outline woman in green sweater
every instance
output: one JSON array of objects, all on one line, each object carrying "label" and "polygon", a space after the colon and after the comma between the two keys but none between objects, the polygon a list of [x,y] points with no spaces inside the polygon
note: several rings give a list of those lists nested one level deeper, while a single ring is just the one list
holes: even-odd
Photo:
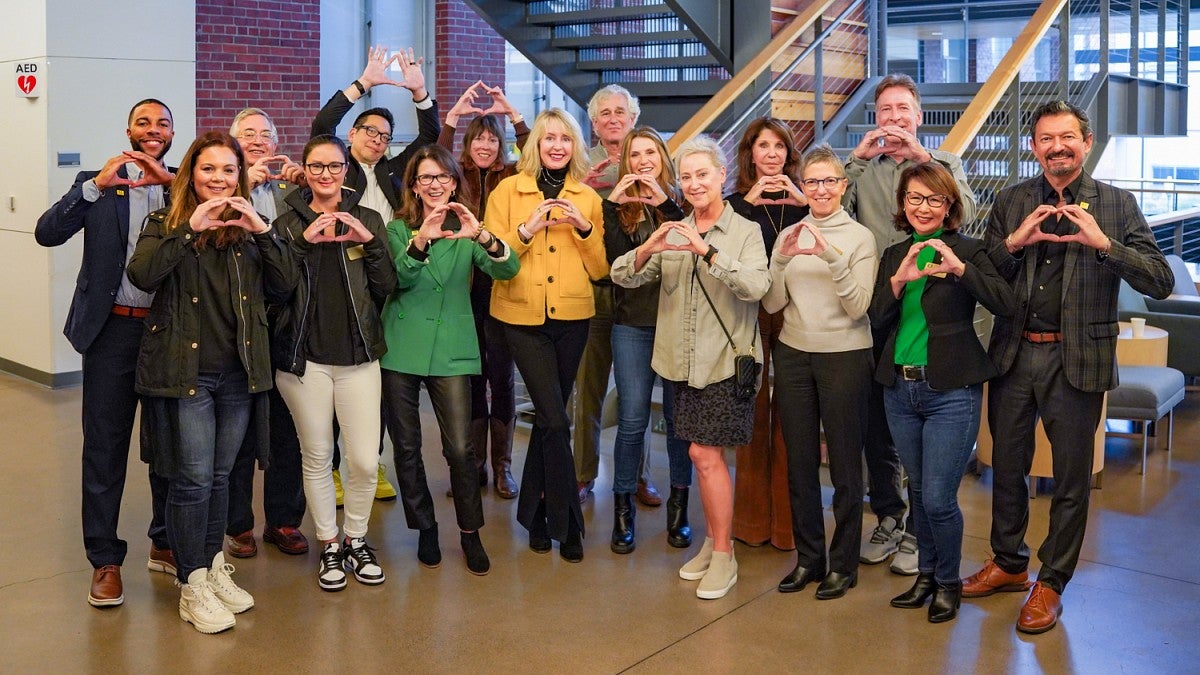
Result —
[{"label": "woman in green sweater", "polygon": [[484,524],[475,454],[468,437],[471,418],[470,376],[481,374],[480,355],[470,300],[472,273],[483,273],[497,279],[510,279],[517,273],[519,262],[505,243],[482,228],[470,209],[456,200],[456,192],[463,179],[462,169],[447,150],[439,146],[427,146],[418,151],[405,171],[403,200],[397,218],[386,226],[398,278],[397,291],[389,297],[383,311],[384,339],[392,347],[381,361],[385,418],[394,445],[395,465],[408,528],[419,530],[418,559],[426,567],[437,567],[441,559],[433,502],[426,478],[421,451],[419,388],[424,383],[441,430],[442,452],[449,465],[453,498],[468,571],[481,576],[489,571],[490,563],[477,531]]}]

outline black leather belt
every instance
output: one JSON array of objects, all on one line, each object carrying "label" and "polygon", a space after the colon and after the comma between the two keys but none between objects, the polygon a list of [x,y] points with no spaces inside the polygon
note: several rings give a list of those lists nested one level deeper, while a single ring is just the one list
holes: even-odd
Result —
[{"label": "black leather belt", "polygon": [[896,373],[906,381],[926,381],[926,366],[918,366],[896,365]]}]

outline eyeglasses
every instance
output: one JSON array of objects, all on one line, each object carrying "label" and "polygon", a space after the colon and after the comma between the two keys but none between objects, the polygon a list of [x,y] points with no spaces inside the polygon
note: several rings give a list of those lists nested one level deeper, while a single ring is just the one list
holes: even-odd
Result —
[{"label": "eyeglasses", "polygon": [[261,141],[270,142],[276,138],[276,134],[270,130],[256,131],[248,129],[239,133],[236,137],[240,140],[247,141],[252,141],[257,138],[263,140]]},{"label": "eyeglasses", "polygon": [[814,190],[820,185],[824,185],[828,189],[834,189],[840,181],[845,180],[845,177],[828,177],[821,179],[806,179],[801,181],[802,185],[805,189]]},{"label": "eyeglasses", "polygon": [[382,132],[373,126],[369,125],[360,125],[353,128],[360,129],[366,133],[368,137],[373,139],[379,137],[385,144],[390,142],[393,136],[389,133]]},{"label": "eyeglasses", "polygon": [[327,169],[331,175],[338,175],[342,173],[347,164],[344,162],[332,162],[328,163],[307,163],[305,166],[309,173],[316,175],[322,175]]},{"label": "eyeglasses", "polygon": [[926,203],[932,208],[940,208],[951,202],[951,198],[945,195],[936,194],[926,195],[910,191],[906,191],[905,196],[906,202],[910,205],[916,207]]},{"label": "eyeglasses", "polygon": [[424,186],[432,185],[435,181],[441,185],[445,185],[451,182],[455,178],[451,175],[446,173],[441,173],[439,174],[422,174],[416,176],[416,182]]}]

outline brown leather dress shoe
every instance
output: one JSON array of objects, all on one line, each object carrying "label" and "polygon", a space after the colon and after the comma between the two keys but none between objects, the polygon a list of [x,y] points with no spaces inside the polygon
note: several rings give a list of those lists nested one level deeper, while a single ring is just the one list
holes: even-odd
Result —
[{"label": "brown leather dress shoe", "polygon": [[147,565],[148,570],[160,572],[170,575],[174,577],[177,573],[177,569],[175,560],[172,549],[166,548],[158,548],[152,541],[150,549]]},{"label": "brown leather dress shoe", "polygon": [[663,503],[663,499],[661,495],[649,480],[639,481],[635,495],[638,502],[646,506],[653,507],[659,506]]},{"label": "brown leather dress shoe", "polygon": [[253,532],[254,531],[250,530],[237,535],[227,535],[226,540],[229,553],[233,558],[247,558],[254,557],[257,553],[257,548]]},{"label": "brown leather dress shoe", "polygon": [[1032,585],[1028,578],[1028,571],[1023,571],[1017,574],[1009,574],[997,566],[993,560],[988,560],[983,568],[979,572],[962,580],[962,597],[968,598],[989,596],[998,592],[1023,592],[1029,589]]},{"label": "brown leather dress shoe", "polygon": [[309,549],[309,544],[304,534],[297,528],[289,526],[278,527],[267,526],[264,531],[263,538],[264,542],[275,544],[282,553],[293,555],[299,555],[307,553]]},{"label": "brown leather dress shoe", "polygon": [[117,606],[123,604],[123,588],[119,565],[106,565],[94,570],[88,598],[88,603],[95,607],[104,607]]},{"label": "brown leather dress shoe", "polygon": [[1033,587],[1027,600],[1022,608],[1017,624],[1017,629],[1022,632],[1032,634],[1040,634],[1054,628],[1062,611],[1061,595],[1039,581]]}]

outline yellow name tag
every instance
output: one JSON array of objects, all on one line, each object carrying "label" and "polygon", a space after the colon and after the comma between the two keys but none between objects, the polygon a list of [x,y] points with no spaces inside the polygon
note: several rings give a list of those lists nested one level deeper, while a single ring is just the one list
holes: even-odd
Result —
[{"label": "yellow name tag", "polygon": [[1087,211],[1089,207],[1089,203],[1085,201],[1079,203],[1079,207],[1084,210]]},{"label": "yellow name tag", "polygon": [[347,249],[347,256],[349,260],[356,260],[362,258],[365,254],[363,245],[358,245]]},{"label": "yellow name tag", "polygon": [[[929,269],[937,267],[937,265],[931,261],[926,263],[924,269]],[[931,275],[938,278],[946,278],[947,274],[944,272],[935,273]]]},{"label": "yellow name tag", "polygon": [[119,196],[123,196],[125,195],[125,191],[123,190],[117,189],[116,191],[116,195]]}]

